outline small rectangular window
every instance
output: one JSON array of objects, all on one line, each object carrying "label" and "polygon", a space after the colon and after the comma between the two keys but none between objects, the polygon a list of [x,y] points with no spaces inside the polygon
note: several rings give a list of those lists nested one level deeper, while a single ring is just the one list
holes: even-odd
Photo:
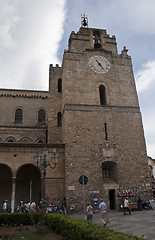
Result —
[{"label": "small rectangular window", "polygon": [[103,169],[103,173],[102,171],[103,175],[103,178],[110,178],[110,169]]}]

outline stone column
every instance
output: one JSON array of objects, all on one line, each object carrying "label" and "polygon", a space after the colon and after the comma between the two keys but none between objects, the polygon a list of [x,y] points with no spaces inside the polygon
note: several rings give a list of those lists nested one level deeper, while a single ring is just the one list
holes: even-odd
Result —
[{"label": "stone column", "polygon": [[11,212],[14,213],[15,207],[15,193],[16,181],[16,177],[12,177],[12,191],[11,204]]}]

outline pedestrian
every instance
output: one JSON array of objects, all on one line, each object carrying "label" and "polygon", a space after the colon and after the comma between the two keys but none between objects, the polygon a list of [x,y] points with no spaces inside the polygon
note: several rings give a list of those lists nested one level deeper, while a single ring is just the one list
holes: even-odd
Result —
[{"label": "pedestrian", "polygon": [[11,213],[11,205],[8,201],[7,206],[7,212],[10,213]]},{"label": "pedestrian", "polygon": [[3,205],[3,211],[6,212],[7,212],[8,206],[8,201],[6,199]]},{"label": "pedestrian", "polygon": [[17,212],[19,213],[23,213],[24,212],[24,208],[23,201],[21,201],[19,205],[18,207],[17,205]]},{"label": "pedestrian", "polygon": [[26,202],[24,205],[24,212],[28,213],[29,211],[30,213],[30,203]]},{"label": "pedestrian", "polygon": [[87,221],[88,221],[92,222],[93,216],[93,208],[90,203],[89,201],[86,208]]},{"label": "pedestrian", "polygon": [[31,212],[36,212],[36,205],[35,201],[32,201],[31,206],[30,204],[30,208]]},{"label": "pedestrian", "polygon": [[124,215],[126,215],[127,211],[128,211],[131,216],[131,213],[129,207],[129,201],[127,197],[125,197],[124,202]]},{"label": "pedestrian", "polygon": [[140,197],[139,195],[137,203],[138,207],[138,210],[142,211],[143,209],[142,205],[142,201]]},{"label": "pedestrian", "polygon": [[56,208],[57,206],[57,213],[60,213],[60,201],[58,199],[57,203]]},{"label": "pedestrian", "polygon": [[103,226],[106,226],[106,212],[107,206],[105,202],[104,203],[102,198],[100,205],[99,204],[99,208],[101,215],[101,219],[103,223]]},{"label": "pedestrian", "polygon": [[38,205],[39,209],[43,209],[43,201],[41,200],[40,199],[39,206]]},{"label": "pedestrian", "polygon": [[66,210],[65,205],[63,200],[60,204],[60,213],[61,213],[65,215],[66,215]]}]

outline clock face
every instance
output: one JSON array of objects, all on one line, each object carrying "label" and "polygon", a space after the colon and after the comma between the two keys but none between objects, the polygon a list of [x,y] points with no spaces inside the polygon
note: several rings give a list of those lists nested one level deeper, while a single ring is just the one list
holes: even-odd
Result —
[{"label": "clock face", "polygon": [[95,73],[103,74],[107,73],[110,69],[110,65],[109,61],[105,58],[101,56],[94,56],[92,57],[91,57],[88,64],[92,71],[97,72]]}]

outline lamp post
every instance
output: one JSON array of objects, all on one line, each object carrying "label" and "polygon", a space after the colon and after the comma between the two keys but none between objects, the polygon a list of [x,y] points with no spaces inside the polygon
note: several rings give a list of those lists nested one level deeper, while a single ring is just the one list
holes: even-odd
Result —
[{"label": "lamp post", "polygon": [[43,148],[42,155],[41,155],[37,153],[35,154],[34,158],[35,162],[39,168],[40,168],[42,172],[43,171],[43,199],[44,200],[43,207],[46,208],[46,168],[49,167],[52,169],[55,169],[58,162],[58,157],[55,152],[55,150],[53,156],[51,159],[53,165],[51,165],[51,163],[46,159],[48,154],[48,150],[45,146],[45,148]]}]

